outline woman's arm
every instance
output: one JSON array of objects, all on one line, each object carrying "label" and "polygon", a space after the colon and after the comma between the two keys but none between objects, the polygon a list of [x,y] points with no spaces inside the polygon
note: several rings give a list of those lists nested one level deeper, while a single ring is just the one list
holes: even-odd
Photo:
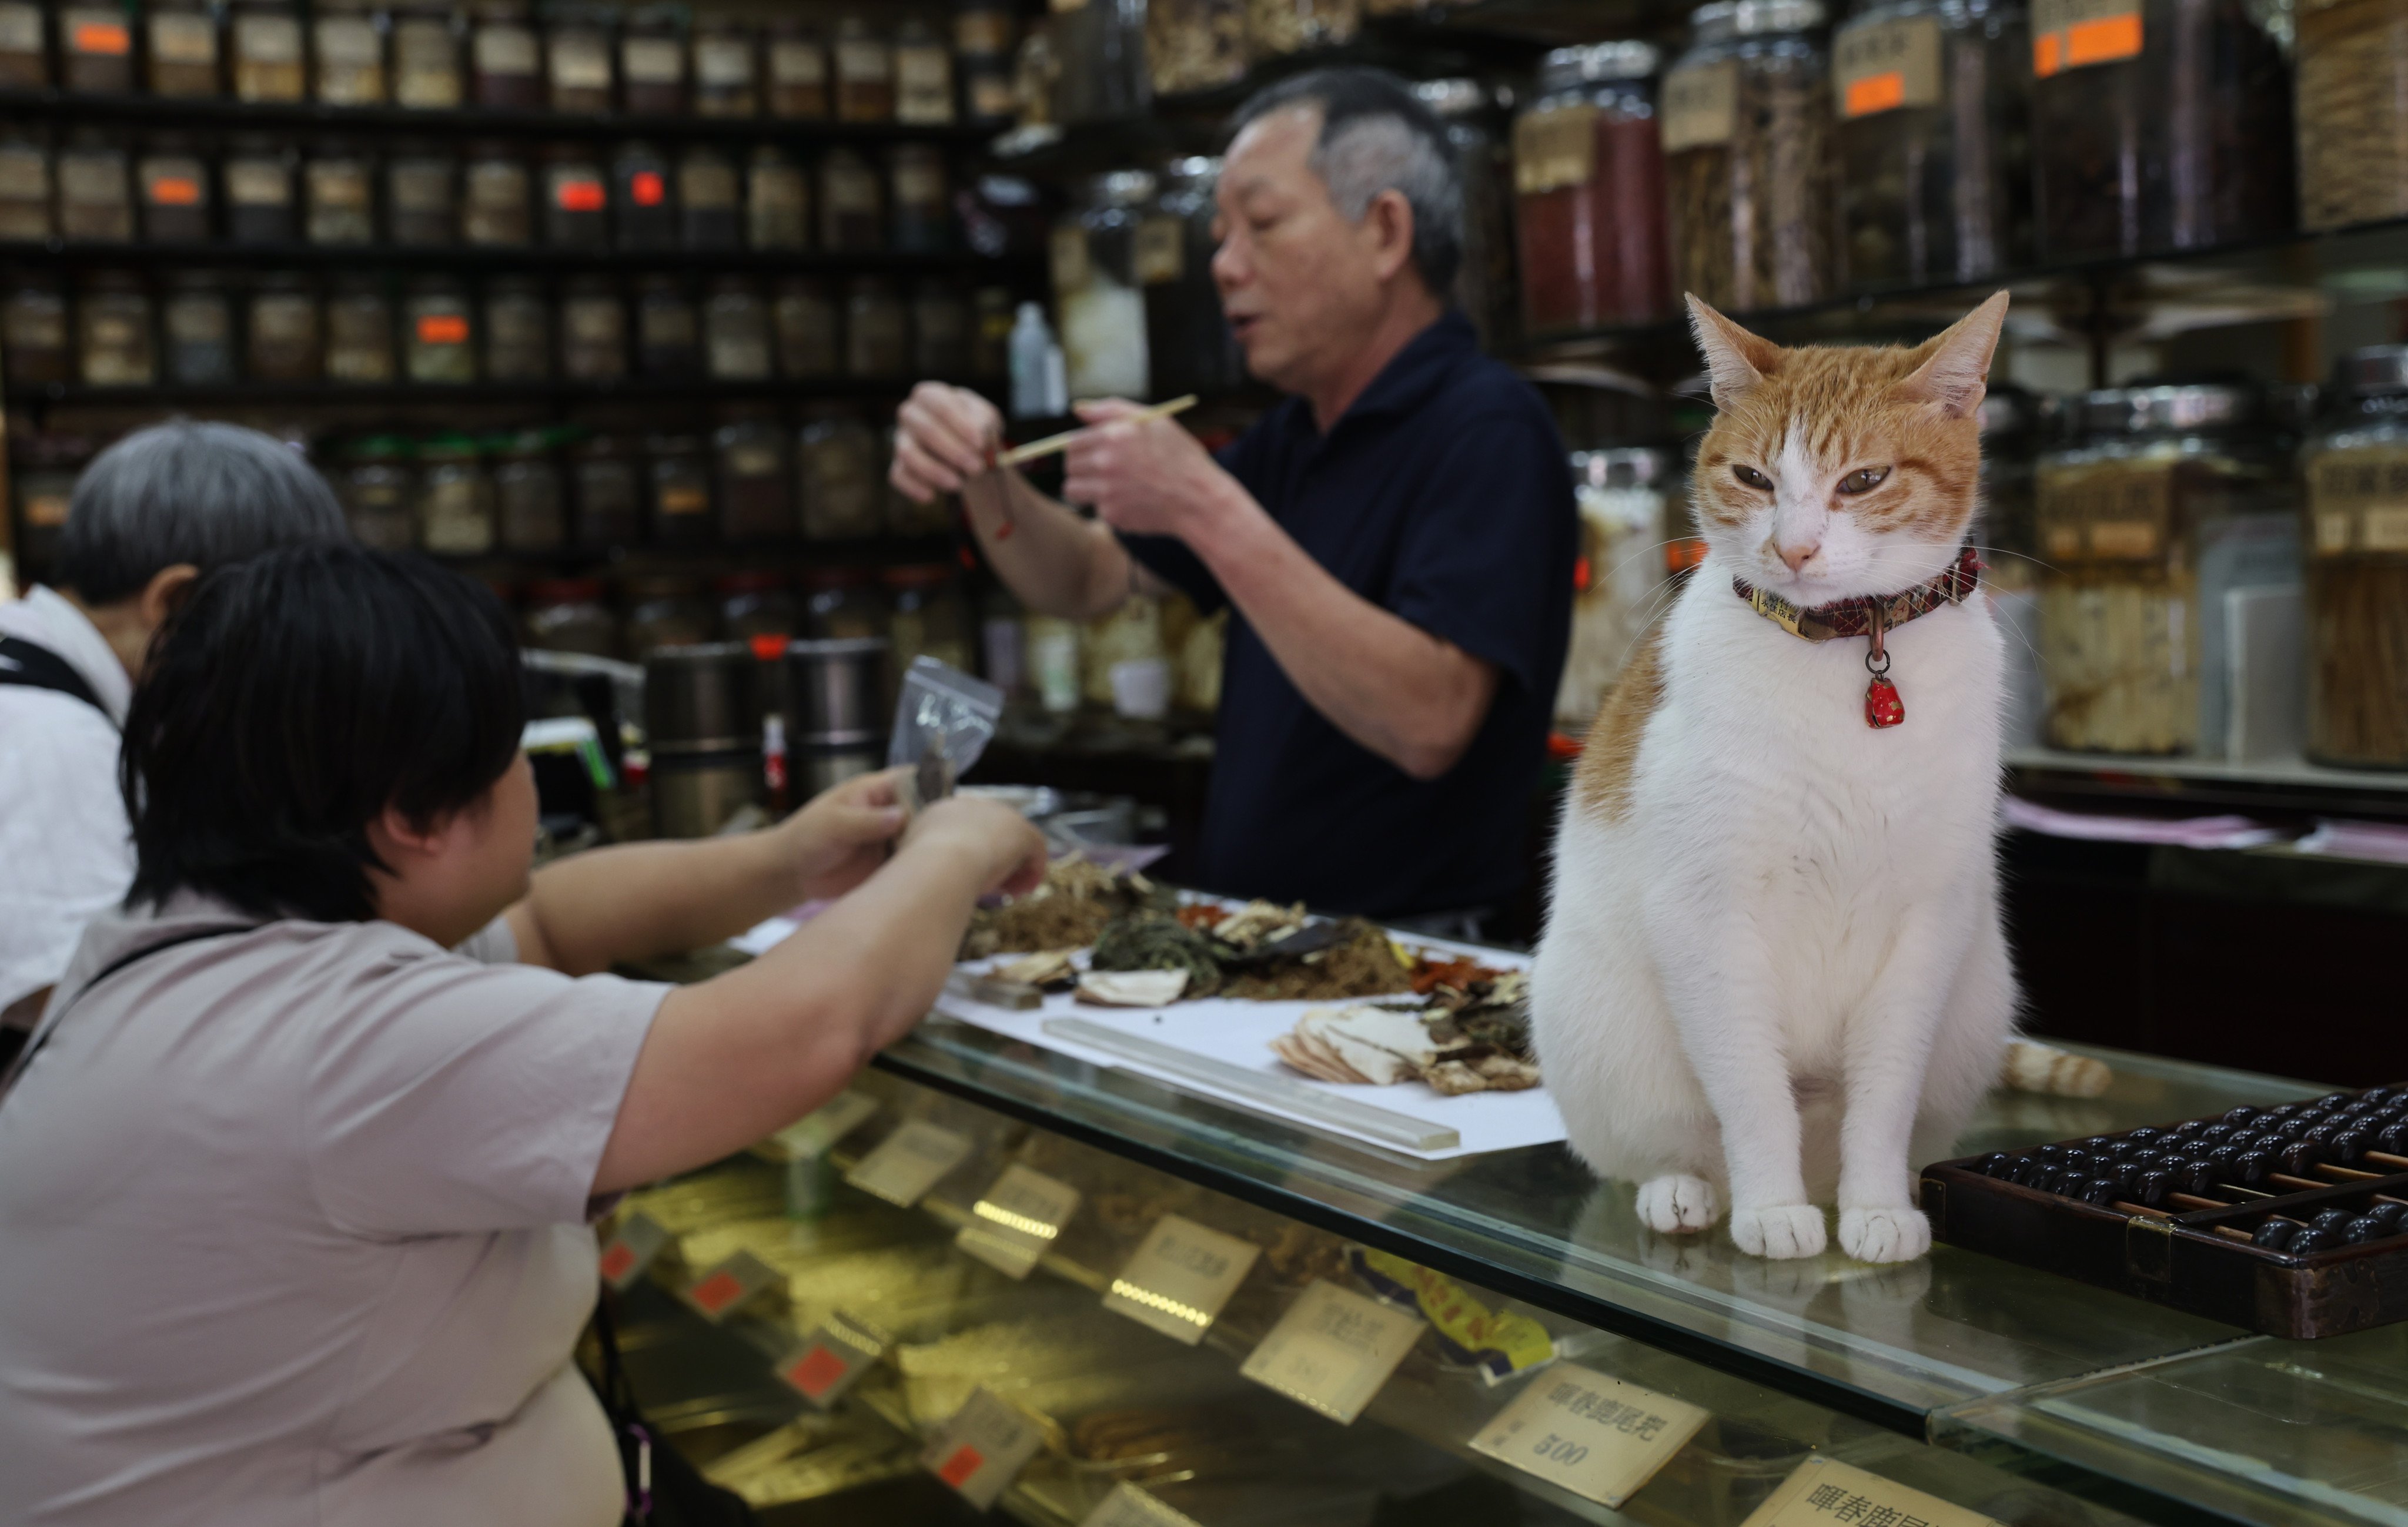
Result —
[{"label": "woman's arm", "polygon": [[905,820],[897,795],[898,770],[853,779],[823,793],[774,829],[724,838],[614,846],[567,857],[535,873],[529,893],[506,914],[523,962],[583,976],[623,962],[694,949],[731,936],[809,899],[841,895],[875,872]]},{"label": "woman's arm", "polygon": [[1044,870],[1042,838],[1012,809],[991,801],[954,797],[921,813],[895,857],[859,887],[758,960],[713,979],[679,989],[666,997],[640,1052],[593,1184],[595,1194],[617,1192],[719,1159],[804,1116],[838,1092],[876,1052],[924,1018],[945,981],[977,897],[993,890],[1017,893],[1034,888]]}]

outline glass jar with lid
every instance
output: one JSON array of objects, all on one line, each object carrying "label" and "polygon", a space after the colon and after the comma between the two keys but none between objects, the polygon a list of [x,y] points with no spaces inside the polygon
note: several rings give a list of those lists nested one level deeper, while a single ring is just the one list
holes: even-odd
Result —
[{"label": "glass jar with lid", "polygon": [[22,538],[17,547],[23,574],[36,582],[52,578],[58,543],[70,509],[74,487],[93,451],[92,443],[80,436],[48,433],[24,435],[12,430],[9,444],[11,484]]},{"label": "glass jar with lid", "polygon": [[[1009,378],[1009,342],[1015,316],[1011,290],[998,286],[983,286],[975,293],[969,341],[969,374],[982,382],[999,382]],[[1237,352],[1233,338],[1225,334],[1224,342],[1229,345],[1232,356],[1241,364],[1243,357]]]},{"label": "glass jar with lid", "polygon": [[2043,409],[2040,397],[2010,382],[1994,381],[1987,387],[1979,417],[1982,455],[1980,473],[1982,508],[1978,532],[1985,549],[1984,586],[1995,592],[2034,589],[2042,559],[2036,517],[2035,458],[2043,431]]},{"label": "glass jar with lid", "polygon": [[890,597],[890,637],[894,672],[906,672],[914,659],[924,655],[964,672],[975,672],[976,661],[972,619],[953,569],[941,564],[890,567],[882,578]]},{"label": "glass jar with lid", "polygon": [[838,253],[877,252],[883,247],[885,235],[879,176],[867,160],[851,148],[838,146],[828,150],[820,160],[820,249]]},{"label": "glass jar with lid", "polygon": [[1454,286],[1455,302],[1472,321],[1484,345],[1512,335],[1515,306],[1512,170],[1496,93],[1471,78],[1426,80],[1413,85],[1414,93],[1441,121],[1463,190],[1461,262]]},{"label": "glass jar with lid", "polygon": [[955,118],[952,55],[943,37],[918,18],[908,18],[896,31],[894,49],[894,119],[900,122],[924,125],[951,123]]},{"label": "glass jar with lid", "polygon": [[748,642],[767,636],[791,640],[803,634],[803,608],[785,575],[774,572],[755,571],[725,575],[714,580],[711,591],[720,598],[720,621],[730,640]]},{"label": "glass jar with lid", "polygon": [[420,469],[418,510],[419,545],[426,551],[444,555],[480,556],[492,551],[495,538],[495,518],[493,482],[478,441],[466,433],[447,432],[420,441],[416,452]]},{"label": "glass jar with lid", "polygon": [[[130,93],[136,89],[133,36],[126,10],[121,4],[67,2],[56,9],[62,84],[70,92],[119,94]],[[217,90],[213,77],[208,93]]]},{"label": "glass jar with lid", "polygon": [[60,150],[57,161],[58,223],[64,238],[124,242],[134,239],[135,213],[127,152],[121,138],[92,129],[79,129]]},{"label": "glass jar with lid", "polygon": [[9,282],[5,298],[0,298],[0,364],[9,385],[36,386],[67,381],[74,370],[67,300],[58,283],[51,278],[21,275]]},{"label": "glass jar with lid", "polygon": [[596,251],[609,247],[609,193],[601,165],[591,150],[580,146],[563,144],[547,150],[544,164],[544,242],[552,247]]},{"label": "glass jar with lid", "polygon": [[412,464],[414,450],[408,438],[392,434],[355,438],[343,449],[334,484],[353,535],[365,545],[388,551],[407,550],[414,547],[419,488]]},{"label": "glass jar with lid", "polygon": [[472,307],[466,286],[454,277],[427,275],[411,278],[404,307],[404,365],[406,378],[413,383],[452,385],[471,383],[478,379]]},{"label": "glass jar with lid", "polygon": [[562,375],[572,381],[613,380],[627,375],[627,321],[624,301],[616,282],[607,276],[586,275],[572,278],[564,288],[560,315]]},{"label": "glass jar with lid", "polygon": [[626,578],[622,590],[628,611],[626,636],[630,655],[640,658],[643,653],[659,647],[695,645],[713,640],[718,634],[715,610],[704,595],[701,582],[680,575]]},{"label": "glass jar with lid", "polygon": [[2408,216],[2408,0],[2305,0],[2296,8],[2296,68],[2300,193],[2302,226],[2318,229]]},{"label": "glass jar with lid", "polygon": [[398,245],[424,247],[445,246],[455,241],[460,222],[457,194],[460,166],[458,159],[441,147],[419,141],[398,145],[385,165],[386,208],[389,239]]},{"label": "glass jar with lid", "polygon": [[701,437],[680,433],[650,435],[644,442],[647,463],[650,539],[657,546],[687,546],[707,544],[713,540],[709,463]]},{"label": "glass jar with lid", "polygon": [[2031,140],[2040,254],[2051,262],[2200,247],[2286,231],[2295,220],[2291,75],[2282,48],[2249,0],[2101,0],[2096,7],[2036,7],[2032,29]]},{"label": "glass jar with lid", "polygon": [[1055,226],[1050,240],[1051,266],[1069,392],[1074,396],[1145,397],[1150,387],[1143,294],[1136,270],[1137,234],[1156,188],[1155,177],[1143,171],[1114,171],[1092,178],[1084,202]]},{"label": "glass jar with lid", "polygon": [[44,139],[33,133],[11,130],[0,138],[0,239],[39,241],[54,235],[53,195],[50,156]]},{"label": "glass jar with lid", "polygon": [[50,84],[45,7],[35,0],[0,0],[0,90],[31,91],[42,90]]},{"label": "glass jar with lid", "polygon": [[323,375],[324,346],[318,290],[308,277],[290,272],[263,274],[254,280],[250,297],[246,341],[246,371],[252,380],[293,384],[319,380]]},{"label": "glass jar with lid", "polygon": [[548,7],[545,14],[544,50],[549,107],[556,112],[596,115],[612,110],[614,85],[610,34],[612,16],[608,8],[593,4],[570,3]]},{"label": "glass jar with lid", "polygon": [[1012,66],[1018,27],[1015,8],[1006,0],[966,0],[953,11],[953,42],[963,121],[982,126],[1000,126],[1010,123],[1015,109]]},{"label": "glass jar with lid", "polygon": [[772,315],[779,375],[791,379],[826,379],[839,375],[843,369],[841,322],[836,302],[824,279],[808,277],[790,277],[780,279],[772,299]]},{"label": "glass jar with lid", "polygon": [[296,240],[296,155],[285,141],[269,136],[245,136],[230,144],[222,164],[227,237],[239,244],[280,244]]},{"label": "glass jar with lid", "polygon": [[770,21],[766,49],[768,114],[784,119],[824,120],[833,115],[827,50],[819,34],[802,21],[782,17]]},{"label": "glass jar with lid", "polygon": [[[1218,241],[1213,237],[1214,189],[1222,162],[1215,157],[1175,159],[1168,167],[1160,195],[1137,227],[1133,261],[1144,305],[1144,327],[1151,384],[1166,396],[1227,391],[1244,381],[1244,360],[1226,321],[1210,266]],[[1008,295],[998,312],[1008,336],[1010,319]]]},{"label": "glass jar with lid", "polygon": [[551,432],[530,429],[494,435],[483,447],[493,464],[497,538],[503,549],[522,552],[545,552],[561,550],[566,540],[566,493]]},{"label": "glass jar with lid", "polygon": [[1126,121],[1142,116],[1152,104],[1152,89],[1145,37],[1146,0],[1088,0],[1085,4],[1053,14],[1049,30],[1054,60],[1050,118],[1062,125]]},{"label": "glass jar with lid", "polygon": [[1662,127],[1671,239],[1677,284],[1730,312],[1812,303],[1830,293],[1835,282],[1828,143],[1831,116],[1827,58],[1816,35],[1826,14],[1819,0],[1714,0],[1692,14],[1693,45],[1665,74]]},{"label": "glass jar with lid", "polygon": [[640,536],[643,495],[634,457],[626,441],[604,433],[577,443],[569,451],[569,475],[575,509],[575,545],[585,550],[605,550],[635,545]]},{"label": "glass jar with lid", "polygon": [[895,54],[889,40],[858,15],[848,14],[838,21],[832,42],[834,116],[841,122],[877,122],[893,121],[896,108]]},{"label": "glass jar with lid", "polygon": [[337,277],[326,305],[326,373],[328,379],[346,383],[377,384],[392,382],[395,375],[393,309],[383,276],[353,272]]},{"label": "glass jar with lid", "polygon": [[691,66],[695,114],[707,118],[739,119],[758,116],[761,108],[759,35],[742,20],[719,13],[696,18],[691,38]]},{"label": "glass jar with lid", "polygon": [[848,281],[844,328],[847,376],[867,379],[899,379],[908,374],[910,350],[907,311],[894,280],[881,277],[856,277]]},{"label": "glass jar with lid", "polygon": [[1248,32],[1251,48],[1257,58],[1341,45],[1353,41],[1360,29],[1361,0],[1249,0]]},{"label": "glass jar with lid", "polygon": [[2305,577],[2308,699],[2307,754],[2315,762],[2346,767],[2408,768],[2408,347],[2386,346],[2355,351],[2343,360],[2339,406],[2302,450],[2301,474],[2305,486]]},{"label": "glass jar with lid", "polygon": [[636,336],[638,374],[658,378],[697,378],[703,371],[700,322],[696,306],[681,276],[657,274],[641,278],[638,284],[636,309]]},{"label": "glass jar with lid", "polygon": [[170,276],[162,304],[163,372],[171,384],[194,386],[222,385],[237,379],[234,311],[228,279],[222,273],[185,270]]},{"label": "glass jar with lid", "polygon": [[711,378],[723,380],[767,380],[774,375],[773,339],[769,307],[757,283],[740,276],[715,277],[710,285],[704,321],[707,366]]},{"label": "glass jar with lid", "polygon": [[719,502],[721,540],[728,544],[749,544],[787,539],[796,535],[789,432],[771,414],[747,413],[731,419],[717,430],[712,440]]},{"label": "glass jar with lid", "polygon": [[526,645],[540,649],[606,658],[620,657],[617,624],[605,603],[606,586],[599,578],[533,579],[526,587],[528,607],[524,621]]},{"label": "glass jar with lid", "polygon": [[903,252],[924,253],[941,252],[953,245],[953,228],[944,150],[931,144],[902,144],[890,150],[892,209],[890,247]]},{"label": "glass jar with lid", "polygon": [[773,145],[760,145],[753,150],[746,172],[745,219],[748,247],[757,250],[801,250],[810,247],[810,204],[809,182],[801,167],[791,157]]},{"label": "glass jar with lid", "polygon": [[2027,150],[2031,52],[2024,7],[2016,0],[1870,0],[1835,31],[1831,47],[1842,251],[1851,285],[1971,281],[2023,262],[2030,185]]},{"label": "glass jar with lid", "polygon": [[298,7],[290,0],[236,0],[229,28],[235,93],[237,99],[250,104],[293,103],[302,101],[307,93],[304,31]]},{"label": "glass jar with lid", "polygon": [[1175,94],[1234,85],[1244,78],[1251,62],[1245,0],[1149,0],[1146,11],[1147,41],[1151,87],[1155,94]]},{"label": "glass jar with lid", "polygon": [[532,183],[529,164],[514,145],[505,142],[485,141],[471,146],[462,173],[462,234],[468,244],[488,247],[523,247],[533,242]]},{"label": "glass jar with lid", "polygon": [[212,97],[221,93],[220,42],[216,17],[208,0],[154,0],[145,14],[147,78],[151,94],[173,98]]},{"label": "glass jar with lid", "polygon": [[352,143],[332,140],[320,144],[304,164],[304,233],[308,243],[320,245],[365,245],[375,241],[374,161],[364,148]]},{"label": "glass jar with lid", "polygon": [[494,279],[485,286],[482,305],[483,376],[492,382],[539,382],[551,379],[552,347],[551,310],[541,281],[532,278],[508,277]]},{"label": "glass jar with lid", "polygon": [[650,5],[632,12],[622,30],[618,49],[623,109],[632,114],[683,115],[688,109],[686,50],[680,6]]},{"label": "glass jar with lid", "polygon": [[461,21],[450,0],[395,0],[392,18],[393,93],[395,105],[410,109],[456,109],[466,96],[461,55]]},{"label": "glass jar with lid", "polygon": [[1670,255],[1665,218],[1664,156],[1655,83],[1660,55],[1645,42],[1617,41],[1554,50],[1543,59],[1539,94],[1515,121],[1513,165],[1523,322],[1533,332],[1651,321],[1671,308]]},{"label": "glass jar with lid", "polygon": [[663,252],[678,247],[679,221],[669,163],[657,149],[647,143],[631,142],[623,146],[612,160],[611,173],[617,247],[630,251]]},{"label": "glass jar with lid", "polygon": [[185,138],[164,136],[153,140],[136,165],[143,238],[149,242],[191,243],[209,238],[213,221],[210,167]]},{"label": "glass jar with lid", "polygon": [[867,568],[814,567],[806,570],[798,579],[803,594],[803,635],[813,640],[883,639],[887,634],[887,610],[877,592],[873,574]]},{"label": "glass jar with lid", "polygon": [[2036,467],[2036,514],[2042,557],[2039,620],[2047,741],[2062,749],[2136,754],[2221,753],[2222,730],[2201,724],[2209,711],[2221,712],[2223,653],[2209,650],[2210,603],[2220,631],[2223,601],[2202,590],[2212,550],[2247,514],[2279,519],[2288,505],[2283,468],[2256,389],[2239,384],[2140,386],[2088,393],[2067,406],[2072,439],[2041,455]]},{"label": "glass jar with lid", "polygon": [[813,541],[872,537],[882,530],[876,435],[855,413],[839,404],[817,404],[807,407],[796,453],[803,535]]},{"label": "glass jar with lid", "polygon": [[738,165],[724,150],[707,142],[690,146],[679,161],[677,196],[683,246],[695,250],[732,250],[743,246],[744,214]]},{"label": "glass jar with lid", "polygon": [[312,8],[309,36],[313,70],[312,97],[321,104],[351,107],[385,106],[390,94],[385,57],[386,30],[391,21],[372,0],[320,0]]},{"label": "glass jar with lid", "polygon": [[525,0],[479,0],[473,10],[469,36],[470,92],[476,106],[500,109],[534,110],[546,105],[540,38]]},{"label": "glass jar with lid", "polygon": [[959,287],[947,279],[929,278],[919,281],[913,289],[910,311],[911,375],[922,378],[961,378],[969,376],[970,306]]}]

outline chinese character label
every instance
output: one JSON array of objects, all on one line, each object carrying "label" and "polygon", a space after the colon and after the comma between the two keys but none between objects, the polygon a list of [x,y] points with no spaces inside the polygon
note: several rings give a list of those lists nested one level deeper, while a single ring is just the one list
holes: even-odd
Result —
[{"label": "chinese character label", "polygon": [[971,1153],[972,1140],[962,1135],[921,1120],[902,1123],[847,1174],[845,1182],[902,1207],[912,1206]]},{"label": "chinese character label", "polygon": [[1617,1508],[1670,1461],[1711,1418],[1709,1411],[1578,1365],[1561,1364],[1531,1384],[1472,1439],[1473,1449],[1610,1508]]},{"label": "chinese character label", "polygon": [[924,1449],[920,1463],[977,1508],[988,1510],[1043,1445],[1043,1431],[1029,1416],[982,1388],[977,1389]]},{"label": "chinese character label", "polygon": [[1748,1518],[1742,1527],[2000,1527],[1992,1519],[1848,1464],[1819,1456],[1811,1458]]},{"label": "chinese character label", "polygon": [[1351,1423],[1370,1402],[1426,1326],[1420,1318],[1318,1279],[1310,1285],[1241,1366],[1240,1374],[1342,1423]]},{"label": "chinese character label", "polygon": [[1167,1215],[1157,1221],[1105,1295],[1104,1306],[1187,1345],[1197,1345],[1242,1281],[1260,1252],[1253,1243],[1214,1231],[1175,1215]]},{"label": "chinese character label", "polygon": [[1082,1198],[1078,1189],[1016,1163],[1006,1170],[971,1207],[973,1221],[957,1232],[956,1247],[1016,1279],[1026,1277],[1077,1210]]}]

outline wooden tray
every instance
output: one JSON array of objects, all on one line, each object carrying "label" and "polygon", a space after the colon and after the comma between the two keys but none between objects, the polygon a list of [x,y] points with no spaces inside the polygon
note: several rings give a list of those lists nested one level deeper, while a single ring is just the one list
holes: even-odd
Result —
[{"label": "wooden tray", "polygon": [[[1938,1239],[2252,1330],[2294,1339],[2334,1335],[2408,1319],[2408,1085],[2345,1092],[2274,1108],[2237,1108],[2222,1115],[1938,1163],[1922,1173],[1921,1201]],[[2311,1235],[2320,1214],[2328,1229]]]}]

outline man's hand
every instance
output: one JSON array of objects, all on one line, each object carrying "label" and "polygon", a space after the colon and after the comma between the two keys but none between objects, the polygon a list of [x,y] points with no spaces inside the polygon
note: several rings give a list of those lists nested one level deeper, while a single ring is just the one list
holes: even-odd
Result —
[{"label": "man's hand", "polygon": [[890,482],[915,502],[927,503],[942,492],[959,492],[969,479],[992,469],[993,459],[1003,437],[1003,418],[993,404],[972,390],[925,380],[916,385],[897,413],[897,433]]},{"label": "man's hand", "polygon": [[1206,518],[1215,513],[1236,483],[1192,434],[1173,420],[1160,419],[1134,424],[1122,421],[1143,407],[1119,398],[1079,403],[1075,411],[1093,427],[1066,450],[1065,501],[1093,506],[1101,521],[1116,529],[1140,534],[1191,535]]},{"label": "man's hand", "polygon": [[919,812],[902,839],[905,852],[938,848],[966,855],[982,894],[1023,895],[1036,889],[1043,878],[1049,856],[1044,838],[1016,808],[979,796],[951,796]]},{"label": "man's hand", "polygon": [[901,803],[900,781],[905,770],[896,769],[858,777],[824,791],[772,830],[776,851],[796,868],[802,899],[838,897],[863,882],[885,862],[892,844],[906,825],[906,813]]}]

